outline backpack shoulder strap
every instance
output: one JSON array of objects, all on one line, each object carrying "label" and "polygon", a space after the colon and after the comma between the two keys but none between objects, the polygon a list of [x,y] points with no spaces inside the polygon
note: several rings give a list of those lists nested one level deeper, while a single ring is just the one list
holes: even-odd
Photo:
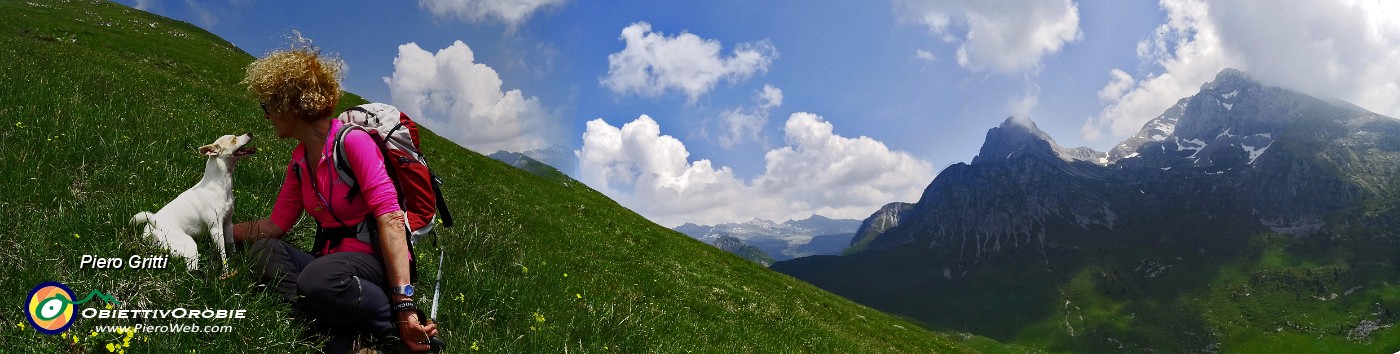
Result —
[{"label": "backpack shoulder strap", "polygon": [[429,169],[429,173],[432,179],[431,183],[436,200],[437,213],[444,227],[452,227],[454,224],[452,215],[446,204],[446,202],[440,187],[442,180]]},{"label": "backpack shoulder strap", "polygon": [[363,130],[358,126],[344,121],[342,126],[335,136],[332,142],[333,146],[333,163],[337,174],[341,181],[347,184],[350,188],[346,196],[347,201],[353,199],[359,192],[358,183],[348,161],[343,142],[350,132],[354,130]]}]

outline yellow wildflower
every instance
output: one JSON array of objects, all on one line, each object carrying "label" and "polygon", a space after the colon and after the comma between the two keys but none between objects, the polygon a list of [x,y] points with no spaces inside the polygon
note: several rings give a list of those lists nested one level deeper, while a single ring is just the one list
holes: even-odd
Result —
[{"label": "yellow wildflower", "polygon": [[110,352],[115,352],[116,350],[116,348],[114,344],[113,343],[109,343],[104,347]]},{"label": "yellow wildflower", "polygon": [[471,350],[475,351],[479,351],[480,349],[477,342],[475,341],[473,341],[471,346]]}]

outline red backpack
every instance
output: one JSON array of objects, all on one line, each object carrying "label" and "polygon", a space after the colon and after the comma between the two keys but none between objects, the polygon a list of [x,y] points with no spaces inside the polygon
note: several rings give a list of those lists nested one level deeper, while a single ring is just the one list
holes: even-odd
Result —
[{"label": "red backpack", "polygon": [[443,199],[440,187],[441,181],[429,168],[421,148],[417,124],[394,106],[380,103],[369,103],[350,108],[336,118],[344,123],[332,143],[334,147],[333,162],[339,178],[352,188],[346,199],[350,199],[360,192],[358,183],[345,157],[344,146],[340,143],[351,130],[358,129],[367,132],[380,148],[387,172],[397,192],[400,206],[405,211],[409,235],[410,247],[421,237],[432,231],[435,219],[440,218],[444,227],[451,227],[453,223],[451,215]]}]

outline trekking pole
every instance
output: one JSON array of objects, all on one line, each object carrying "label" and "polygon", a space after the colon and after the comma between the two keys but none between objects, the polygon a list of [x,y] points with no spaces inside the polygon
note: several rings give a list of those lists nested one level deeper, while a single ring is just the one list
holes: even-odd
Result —
[{"label": "trekking pole", "polygon": [[435,320],[437,315],[439,304],[442,277],[442,273],[444,257],[444,250],[439,246],[439,257],[437,273],[429,318]]},{"label": "trekking pole", "polygon": [[[437,241],[438,234],[434,233],[434,245],[439,249],[439,260],[437,266],[437,273],[435,282],[434,291],[429,317],[432,321],[436,321],[437,313],[439,308],[444,258],[445,253],[443,247]],[[445,349],[445,342],[436,337],[432,337],[429,341],[433,352],[442,353]]]}]

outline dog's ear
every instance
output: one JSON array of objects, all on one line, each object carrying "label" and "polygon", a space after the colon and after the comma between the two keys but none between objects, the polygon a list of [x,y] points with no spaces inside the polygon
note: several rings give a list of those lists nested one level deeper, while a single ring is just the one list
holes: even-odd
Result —
[{"label": "dog's ear", "polygon": [[214,144],[210,144],[200,147],[197,152],[201,155],[208,157],[213,157],[219,155],[219,148],[216,143]]}]

